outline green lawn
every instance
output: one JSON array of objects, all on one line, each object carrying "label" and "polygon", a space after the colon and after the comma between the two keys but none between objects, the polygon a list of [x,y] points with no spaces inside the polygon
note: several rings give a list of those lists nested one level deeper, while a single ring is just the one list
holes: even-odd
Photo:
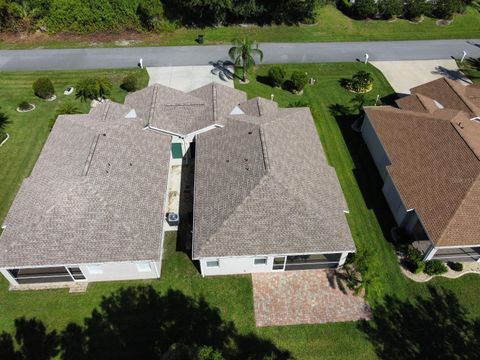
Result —
[{"label": "green lawn", "polygon": [[[438,26],[435,19],[427,18],[419,24],[415,24],[403,19],[393,21],[377,20],[354,20],[346,16],[332,5],[317,8],[316,23],[311,25],[287,26],[283,25],[275,26],[251,26],[247,28],[238,26],[199,29],[193,28],[181,28],[171,32],[158,34],[151,34],[125,35],[125,39],[136,39],[143,40],[133,46],[184,45],[195,45],[194,39],[201,33],[205,35],[205,44],[229,44],[234,37],[246,35],[260,42],[308,42],[343,41],[405,40],[480,38],[480,12],[472,7],[468,7],[465,14],[456,15],[453,23],[447,26]],[[95,46],[116,47],[115,41],[102,41],[102,38],[94,35],[85,37],[77,36],[41,36],[37,34],[30,40],[8,40],[0,41],[0,48],[4,49],[45,47],[50,48],[85,47]]]},{"label": "green lawn", "polygon": [[[57,290],[30,292],[8,292],[6,279],[0,279],[0,330],[12,331],[14,319],[21,316],[38,317],[50,327],[60,329],[71,321],[80,322],[99,302],[102,297],[123,286],[139,284],[150,284],[163,293],[172,288],[194,297],[203,296],[210,305],[219,308],[224,319],[233,321],[240,333],[252,333],[271,340],[279,347],[290,351],[295,358],[300,359],[370,359],[377,359],[373,346],[355,323],[255,328],[254,321],[251,278],[247,276],[225,276],[202,278],[186,254],[175,251],[175,233],[168,233],[166,237],[165,257],[161,280],[99,283],[91,284],[85,294],[70,294],[65,290]],[[393,91],[380,72],[371,66],[358,63],[293,65],[285,66],[289,74],[294,70],[306,72],[317,80],[315,86],[307,86],[303,96],[297,96],[279,89],[274,89],[256,80],[256,75],[264,76],[269,68],[261,65],[252,76],[249,85],[235,85],[248,93],[249,97],[260,96],[267,98],[273,93],[282,107],[300,100],[308,103],[312,110],[321,139],[330,162],[335,168],[347,200],[350,211],[348,219],[355,242],[359,250],[369,249],[371,271],[379,276],[368,289],[368,298],[371,304],[380,303],[387,294],[406,299],[427,294],[427,286],[409,281],[401,274],[394,253],[394,249],[386,239],[391,220],[382,197],[377,175],[359,134],[352,132],[350,128],[352,117],[333,117],[330,108],[335,104],[350,106],[354,96],[339,85],[339,79],[352,76],[358,70],[367,68],[375,77],[375,88],[367,97],[368,102],[374,100],[377,94],[386,101]],[[3,181],[0,190],[5,199],[12,199],[22,179],[30,171],[48,132],[44,129],[53,110],[45,110],[44,117],[32,119],[40,123],[36,132],[28,133],[29,123],[17,118],[11,125],[11,132],[17,126],[23,142],[7,151],[0,149],[2,164],[9,161],[17,165],[2,166],[0,176],[10,180],[7,187]],[[463,306],[470,310],[471,316],[480,316],[480,307],[478,300],[480,293],[480,276],[469,275],[456,280],[438,279],[432,281],[431,285],[453,290]],[[1,102],[23,83],[24,90],[13,99],[15,103],[30,91],[28,86],[38,74],[11,73],[0,76]],[[85,73],[73,73],[71,78],[66,78],[68,73],[58,73],[62,78],[57,85],[59,89]],[[125,93],[117,92],[115,100],[121,100]],[[27,154],[18,153],[18,148],[29,149]],[[14,172],[16,176],[6,176],[9,172],[4,169]]]},{"label": "green lawn", "polygon": [[[81,111],[88,112],[89,104],[75,100],[75,95],[65,96],[62,91],[68,86],[75,86],[79,79],[90,76],[108,76],[113,82],[112,100],[123,102],[126,92],[119,87],[124,75],[140,70],[119,70],[97,71],[80,71],[20,72],[0,72],[0,107],[8,114],[11,123],[5,127],[11,138],[0,148],[0,162],[1,166],[0,177],[0,219],[4,218],[22,181],[30,172],[33,167],[47,137],[49,132],[49,123],[54,117],[56,109],[59,104],[68,100],[77,103]],[[33,95],[32,84],[36,78],[46,76],[53,81],[56,90],[57,100],[51,102],[47,102]],[[36,105],[36,110],[29,113],[18,113],[16,109],[17,105],[24,100]],[[148,76],[146,71],[140,71],[142,88],[148,84]]]}]

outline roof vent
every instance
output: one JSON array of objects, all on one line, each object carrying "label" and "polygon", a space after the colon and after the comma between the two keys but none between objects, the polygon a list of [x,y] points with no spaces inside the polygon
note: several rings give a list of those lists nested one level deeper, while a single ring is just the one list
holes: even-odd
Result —
[{"label": "roof vent", "polygon": [[469,120],[474,121],[480,123],[480,116],[477,116],[472,118]]},{"label": "roof vent", "polygon": [[441,103],[436,100],[433,100],[437,108],[442,109],[444,109],[444,107]]},{"label": "roof vent", "polygon": [[241,110],[239,106],[235,106],[235,108],[231,111],[230,115],[245,115],[244,111],[242,109]]},{"label": "roof vent", "polygon": [[137,118],[137,115],[135,109],[132,109],[132,111],[131,109],[125,117],[126,118]]}]

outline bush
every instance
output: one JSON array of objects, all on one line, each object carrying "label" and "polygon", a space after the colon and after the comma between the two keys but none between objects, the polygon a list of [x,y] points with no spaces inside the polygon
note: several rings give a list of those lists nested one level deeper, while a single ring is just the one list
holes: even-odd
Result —
[{"label": "bush", "polygon": [[349,80],[344,81],[343,84],[347,90],[359,93],[364,93],[369,91],[373,88],[373,84],[374,80],[372,75],[365,71],[359,71]]},{"label": "bush", "polygon": [[162,31],[164,21],[163,16],[163,5],[160,0],[141,0],[138,5],[136,10],[136,14],[142,26],[145,30],[152,31]]},{"label": "bush", "polygon": [[380,14],[381,14],[384,19],[390,19],[403,14],[403,1],[401,0],[380,0],[378,4]]},{"label": "bush", "polygon": [[134,74],[130,74],[126,76],[123,79],[121,86],[121,88],[128,92],[132,92],[137,90],[138,88],[138,76]]},{"label": "bush", "polygon": [[411,246],[410,246],[407,251],[406,258],[406,264],[409,269],[411,272],[416,274],[420,273],[424,270],[425,266],[425,264],[423,261],[423,254],[417,249]]},{"label": "bush", "polygon": [[415,20],[419,18],[424,14],[427,9],[427,6],[424,0],[406,0],[404,4],[404,14],[407,19],[411,20]]},{"label": "bush", "polygon": [[441,19],[445,19],[447,20],[452,19],[455,12],[459,7],[459,5],[460,1],[456,0],[437,0],[433,3],[433,7],[432,12],[434,17]]},{"label": "bush", "polygon": [[24,111],[29,110],[33,107],[32,106],[29,102],[25,101],[23,101],[19,103],[18,108],[18,109]]},{"label": "bush", "polygon": [[425,266],[424,273],[428,274],[429,275],[439,275],[444,273],[448,271],[448,270],[444,263],[439,260],[432,260],[425,262]]},{"label": "bush", "polygon": [[283,68],[279,66],[274,66],[269,69],[268,74],[269,79],[272,85],[273,86],[277,87],[281,87],[285,78],[286,74]]},{"label": "bush", "polygon": [[46,78],[38,78],[33,84],[33,88],[35,95],[43,99],[47,99],[51,98],[54,94],[55,93],[53,84],[50,79]]},{"label": "bush", "polygon": [[301,92],[304,88],[308,82],[308,78],[306,73],[299,71],[294,71],[291,76],[290,80],[291,82],[292,90],[295,92]]},{"label": "bush", "polygon": [[463,264],[459,262],[448,262],[447,265],[454,271],[455,271],[459,272],[463,270]]},{"label": "bush", "polygon": [[373,18],[377,15],[378,11],[378,8],[376,3],[375,0],[356,0],[353,6],[353,11],[356,16],[363,19],[369,18]]},{"label": "bush", "polygon": [[76,98],[79,98],[83,101],[105,98],[107,96],[111,93],[112,85],[111,81],[108,78],[102,77],[98,78],[86,78],[82,80],[77,84],[76,89]]}]

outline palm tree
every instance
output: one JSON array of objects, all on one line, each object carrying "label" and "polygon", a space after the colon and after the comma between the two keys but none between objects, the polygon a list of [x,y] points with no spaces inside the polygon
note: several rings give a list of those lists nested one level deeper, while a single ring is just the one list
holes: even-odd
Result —
[{"label": "palm tree", "polygon": [[243,68],[243,82],[247,82],[247,69],[255,65],[255,61],[254,56],[257,54],[262,62],[263,58],[263,53],[258,47],[258,43],[249,39],[245,37],[241,39],[235,39],[231,42],[234,46],[230,48],[228,53],[230,57],[234,62],[237,66],[241,64]]},{"label": "palm tree", "polygon": [[61,105],[57,108],[56,113],[57,116],[65,114],[79,114],[81,113],[78,107],[75,103],[71,102],[66,102],[61,104],[59,104]]}]

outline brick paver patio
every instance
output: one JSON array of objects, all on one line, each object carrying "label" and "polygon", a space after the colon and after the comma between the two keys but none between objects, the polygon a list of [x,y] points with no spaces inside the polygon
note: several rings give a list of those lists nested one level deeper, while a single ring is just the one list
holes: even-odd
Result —
[{"label": "brick paver patio", "polygon": [[334,272],[330,270],[303,270],[294,271],[252,274],[255,317],[257,326],[265,326],[352,321],[370,318],[370,309],[361,296],[355,296],[350,293],[346,294],[339,289],[333,276]]}]

